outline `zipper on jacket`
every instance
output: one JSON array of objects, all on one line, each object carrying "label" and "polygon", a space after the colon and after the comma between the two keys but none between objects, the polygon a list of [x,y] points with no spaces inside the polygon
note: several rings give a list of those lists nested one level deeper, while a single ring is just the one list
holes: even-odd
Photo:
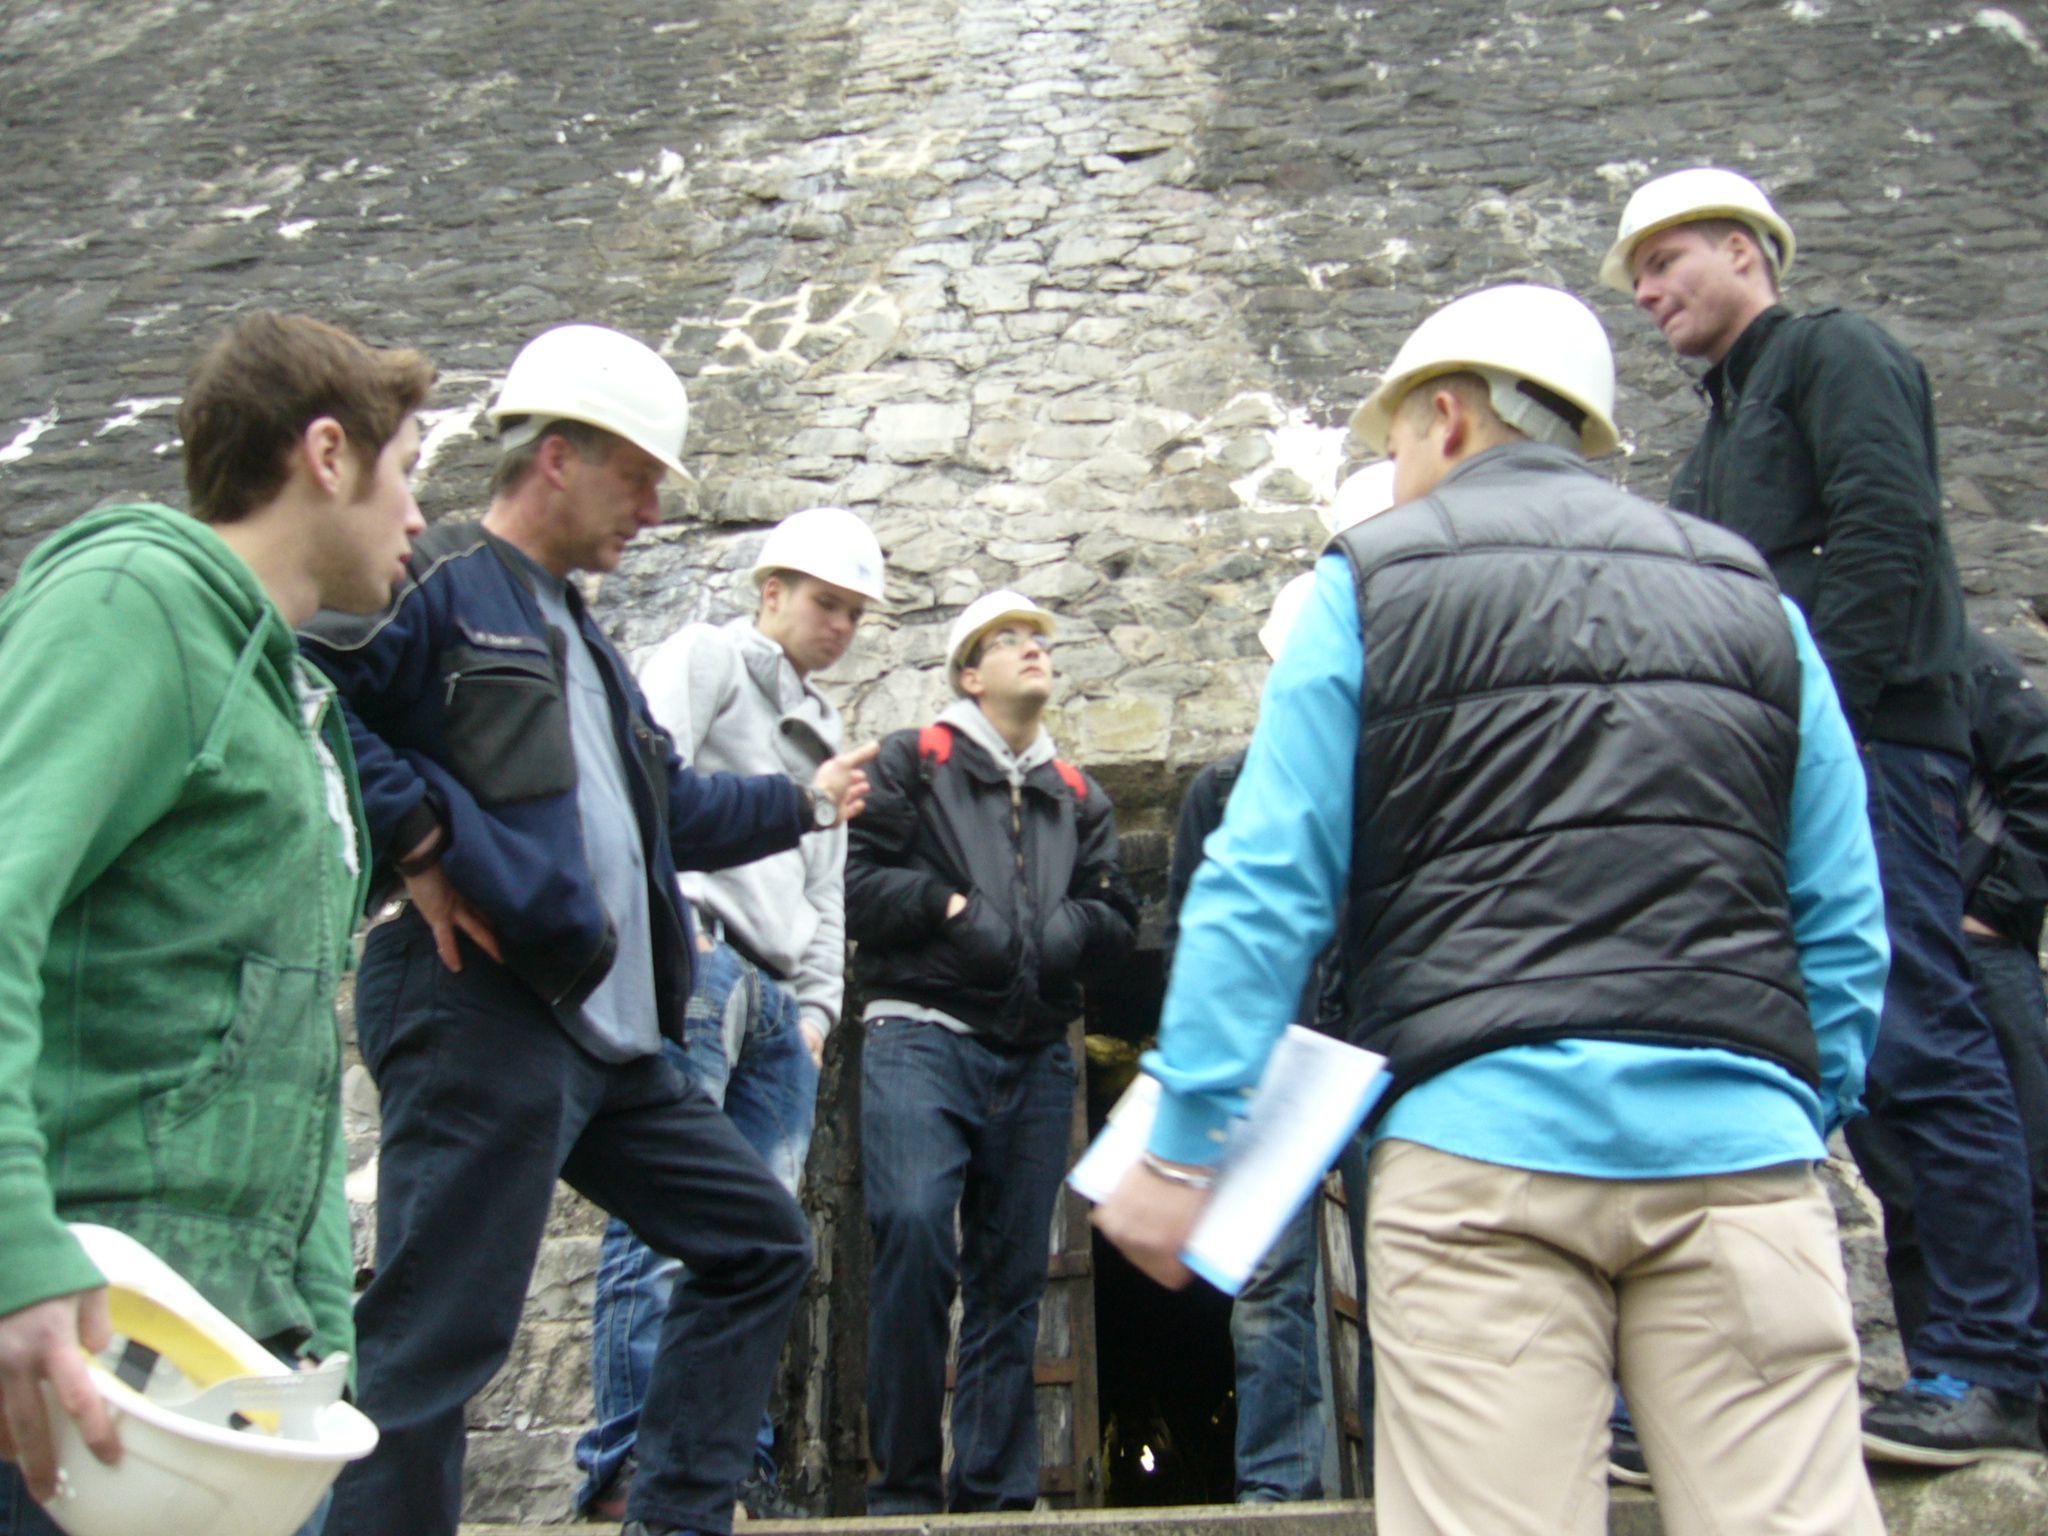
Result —
[{"label": "zipper on jacket", "polygon": [[1021,786],[1013,783],[1010,787],[1010,792],[1012,811],[1012,831],[1016,865],[1020,875],[1024,875],[1026,871],[1024,851],[1022,844],[1021,805]]},{"label": "zipper on jacket", "polygon": [[525,668],[509,664],[494,664],[474,667],[447,673],[443,705],[453,705],[458,688],[464,681],[480,678],[490,678],[528,686],[549,687],[548,680]]}]

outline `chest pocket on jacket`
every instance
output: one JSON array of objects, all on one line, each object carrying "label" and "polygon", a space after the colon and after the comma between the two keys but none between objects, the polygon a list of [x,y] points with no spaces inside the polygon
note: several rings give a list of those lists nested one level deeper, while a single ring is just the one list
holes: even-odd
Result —
[{"label": "chest pocket on jacket", "polygon": [[456,646],[446,650],[443,677],[448,764],[483,807],[561,795],[575,788],[576,773],[567,702],[554,658],[542,651]]}]

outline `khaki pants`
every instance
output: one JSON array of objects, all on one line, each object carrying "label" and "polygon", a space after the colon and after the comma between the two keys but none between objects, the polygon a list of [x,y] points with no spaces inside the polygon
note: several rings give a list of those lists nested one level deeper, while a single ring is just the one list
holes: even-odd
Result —
[{"label": "khaki pants", "polygon": [[1801,1164],[1707,1178],[1613,1181],[1537,1173],[1477,1162],[1399,1140],[1373,1150],[1367,1208],[1369,1311],[1378,1377],[1375,1474],[1379,1530],[1387,1536],[1605,1536],[1607,1426],[1617,1374],[1633,1412],[1669,1536],[1881,1536],[1883,1528],[1861,1456],[1858,1354],[1832,1209],[1811,1168]]}]

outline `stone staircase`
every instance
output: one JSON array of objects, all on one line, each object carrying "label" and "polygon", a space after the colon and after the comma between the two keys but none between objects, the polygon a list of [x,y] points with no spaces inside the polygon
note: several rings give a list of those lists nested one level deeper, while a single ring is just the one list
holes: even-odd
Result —
[{"label": "stone staircase", "polygon": [[[1230,1505],[1035,1512],[973,1516],[836,1518],[802,1522],[746,1522],[737,1536],[1053,1536],[1377,1536],[1371,1501],[1331,1501],[1304,1505]],[[2048,1461],[1996,1462],[1948,1473],[1919,1473],[1889,1468],[1876,1471],[1875,1483],[1889,1536],[2041,1536],[2048,1531]],[[1609,1536],[1665,1536],[1654,1497],[1647,1491],[1612,1489]],[[592,1524],[521,1526],[479,1524],[462,1526],[462,1536],[616,1536],[616,1526]]]}]

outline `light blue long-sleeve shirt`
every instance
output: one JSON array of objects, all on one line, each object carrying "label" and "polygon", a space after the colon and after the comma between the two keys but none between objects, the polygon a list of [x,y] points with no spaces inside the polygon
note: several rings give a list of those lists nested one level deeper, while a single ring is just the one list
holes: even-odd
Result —
[{"label": "light blue long-sleeve shirt", "polygon": [[[1375,1131],[1482,1161],[1549,1172],[1612,1178],[1698,1176],[1822,1157],[1826,1132],[1858,1110],[1867,1060],[1875,1041],[1889,954],[1860,760],[1828,674],[1796,607],[1781,598],[1801,666],[1800,750],[1793,789],[1787,863],[1791,916],[1822,1068],[1820,1093],[1776,1063],[1728,1050],[1575,1039],[1503,1048],[1464,1062],[1406,1091]],[[1248,759],[1183,907],[1179,945],[1163,1011],[1159,1046],[1142,1064],[1166,1089],[1149,1143],[1154,1154],[1183,1163],[1213,1163],[1286,1024],[1315,957],[1331,938],[1351,859],[1354,785],[1366,667],[1363,629],[1348,561],[1334,553],[1320,561],[1311,598],[1268,682]]]}]

